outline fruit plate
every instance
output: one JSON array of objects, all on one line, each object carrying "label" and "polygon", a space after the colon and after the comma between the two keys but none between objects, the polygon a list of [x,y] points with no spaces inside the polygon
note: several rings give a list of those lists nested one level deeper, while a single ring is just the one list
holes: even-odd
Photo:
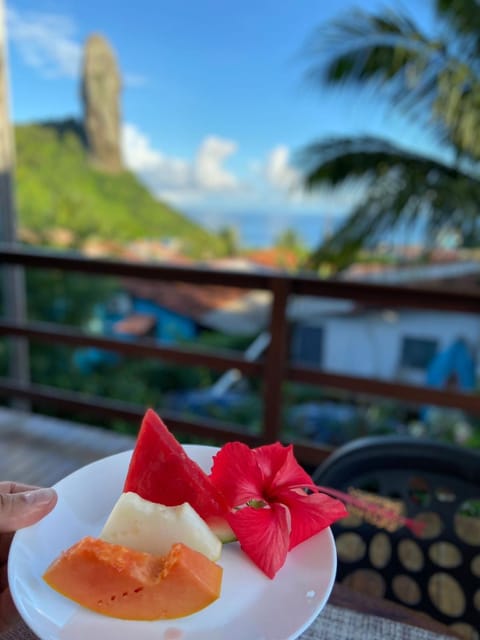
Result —
[{"label": "fruit plate", "polygon": [[[224,545],[220,562],[224,569],[221,597],[204,610],[185,618],[150,622],[128,621],[110,618],[85,609],[54,591],[42,579],[42,574],[54,558],[85,535],[98,535],[121,492],[132,451],[127,451],[100,460],[84,467],[68,476],[55,485],[59,498],[56,508],[39,523],[16,533],[11,548],[8,567],[10,587],[15,604],[27,625],[43,640],[104,640],[109,637],[118,640],[266,640],[292,640],[299,637],[324,607],[332,588],[336,570],[336,552],[331,530],[326,529],[298,546],[289,553],[285,564],[272,581],[253,564],[236,543]],[[208,472],[217,448],[197,445],[185,445],[185,452]]]}]

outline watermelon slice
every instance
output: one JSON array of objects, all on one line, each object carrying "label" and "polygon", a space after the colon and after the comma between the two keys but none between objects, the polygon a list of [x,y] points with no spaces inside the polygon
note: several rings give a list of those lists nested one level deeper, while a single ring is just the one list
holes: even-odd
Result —
[{"label": "watermelon slice", "polygon": [[123,490],[125,492],[134,492],[146,500],[167,506],[176,506],[187,502],[201,517],[222,542],[228,542],[236,539],[226,519],[227,506],[222,496],[205,473],[196,462],[189,458],[180,444],[155,412],[150,408],[144,416],[129,466]]}]

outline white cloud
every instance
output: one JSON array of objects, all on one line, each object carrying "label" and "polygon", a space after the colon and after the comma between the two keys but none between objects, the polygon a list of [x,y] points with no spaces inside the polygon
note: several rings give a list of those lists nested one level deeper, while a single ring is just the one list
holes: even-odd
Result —
[{"label": "white cloud", "polygon": [[237,151],[238,146],[236,142],[215,136],[206,136],[191,160],[167,155],[153,147],[147,136],[134,124],[125,124],[123,130],[123,154],[126,165],[142,179],[156,197],[180,207],[194,206],[214,210],[218,208],[224,211],[241,208],[248,210],[273,210],[284,212],[300,211],[316,215],[320,212],[340,216],[358,202],[361,192],[357,184],[349,184],[339,189],[323,189],[313,192],[307,192],[301,188],[301,175],[290,163],[290,154],[287,146],[279,145],[271,150],[262,162],[250,161],[250,179],[242,182],[224,166],[225,161]]},{"label": "white cloud", "polygon": [[7,14],[7,27],[9,35],[27,65],[34,67],[47,76],[77,77],[79,72],[82,52],[80,44],[75,40],[75,25],[71,19],[63,15],[40,13],[32,11],[19,12],[9,7]]},{"label": "white cloud", "polygon": [[289,148],[284,145],[278,145],[268,153],[266,161],[256,171],[273,189],[269,194],[272,201],[281,199],[286,205],[295,208],[299,208],[304,212],[318,213],[319,210],[326,214],[341,216],[358,204],[365,195],[365,185],[360,180],[349,180],[342,185],[334,188],[325,186],[309,192],[303,187],[301,174],[290,162],[291,157]]},{"label": "white cloud", "polygon": [[[76,34],[76,25],[70,17],[59,14],[30,11],[19,11],[8,7],[7,14],[7,32],[12,43],[17,49],[25,64],[36,69],[42,75],[49,78],[62,77],[77,79],[80,73],[83,53],[83,47]],[[125,85],[132,88],[144,86],[147,82],[146,78],[140,74],[125,72],[122,77]]]},{"label": "white cloud", "polygon": [[165,189],[180,188],[189,186],[191,179],[191,168],[187,162],[179,158],[165,156],[159,151],[153,149],[148,138],[133,125],[127,123],[123,128],[123,137],[122,141],[123,155],[126,164],[132,171],[141,175],[149,185],[155,193],[160,193]]},{"label": "white cloud", "polygon": [[288,147],[284,145],[279,145],[270,152],[267,158],[264,169],[264,173],[268,183],[276,189],[287,192],[287,191],[298,190],[300,186],[300,175],[296,169],[289,163],[290,155]]},{"label": "white cloud", "polygon": [[156,196],[176,204],[199,202],[207,196],[213,194],[223,194],[234,191],[240,186],[236,177],[222,165],[237,149],[236,142],[209,135],[202,142],[195,157],[191,161],[167,155],[153,148],[147,137],[135,125],[125,124],[123,130],[123,155],[127,166],[141,177]]},{"label": "white cloud", "polygon": [[222,166],[224,161],[237,151],[237,145],[235,142],[214,136],[208,136],[202,143],[196,157],[194,165],[194,173],[196,181],[200,187],[208,190],[217,191],[231,190],[238,186],[237,179]]}]

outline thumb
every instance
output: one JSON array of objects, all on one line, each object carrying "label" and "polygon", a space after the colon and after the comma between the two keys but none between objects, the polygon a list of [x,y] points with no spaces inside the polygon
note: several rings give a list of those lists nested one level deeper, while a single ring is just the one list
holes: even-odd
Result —
[{"label": "thumb", "polygon": [[50,512],[56,504],[57,498],[56,492],[50,488],[39,488],[13,493],[0,493],[0,531],[4,532],[13,531],[34,524]]}]

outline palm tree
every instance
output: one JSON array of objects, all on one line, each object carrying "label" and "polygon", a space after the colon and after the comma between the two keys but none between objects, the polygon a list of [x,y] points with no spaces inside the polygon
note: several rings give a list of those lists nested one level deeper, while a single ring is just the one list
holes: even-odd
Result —
[{"label": "palm tree", "polygon": [[228,257],[234,257],[239,255],[240,249],[240,242],[238,229],[232,225],[226,225],[221,228],[218,232],[218,234],[223,243],[225,255]]},{"label": "palm tree", "polygon": [[292,251],[298,255],[301,255],[305,253],[305,246],[298,232],[294,229],[289,227],[281,231],[276,237],[274,241],[274,246],[280,248]]},{"label": "palm tree", "polygon": [[410,18],[392,11],[369,13],[360,10],[315,32],[309,52],[313,60],[309,76],[323,86],[347,82],[363,86],[371,84],[382,91],[393,106],[428,127],[444,152],[437,157],[421,155],[392,142],[377,137],[333,138],[316,142],[301,151],[298,160],[304,174],[304,185],[311,190],[325,185],[336,186],[354,178],[366,185],[363,199],[336,231],[310,256],[309,265],[317,269],[322,262],[334,262],[339,269],[349,264],[359,249],[376,243],[387,230],[391,231],[401,226],[411,228],[422,218],[425,226],[425,236],[431,243],[446,225],[458,231],[464,246],[474,246],[480,239],[479,210],[480,192],[480,87],[480,17],[476,0],[435,0],[440,28],[438,38],[428,35]]}]

